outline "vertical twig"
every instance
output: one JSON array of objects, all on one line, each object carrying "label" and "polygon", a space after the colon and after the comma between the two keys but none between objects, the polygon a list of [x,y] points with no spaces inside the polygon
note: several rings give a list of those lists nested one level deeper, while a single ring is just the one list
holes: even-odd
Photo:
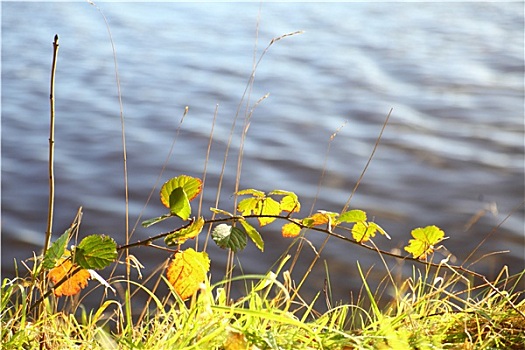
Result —
[{"label": "vertical twig", "polygon": [[49,191],[48,214],[46,234],[43,253],[45,254],[50,244],[52,233],[54,210],[54,135],[55,115],[55,111],[54,90],[56,66],[59,44],[59,38],[57,33],[54,38],[53,47],[53,58],[51,70],[50,91],[50,126],[49,149],[49,159],[48,163],[49,171]]}]

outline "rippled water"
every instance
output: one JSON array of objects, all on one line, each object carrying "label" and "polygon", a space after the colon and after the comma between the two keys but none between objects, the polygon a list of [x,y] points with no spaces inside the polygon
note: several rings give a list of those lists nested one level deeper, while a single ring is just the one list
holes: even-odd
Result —
[{"label": "rippled water", "polygon": [[[469,263],[492,251],[509,250],[506,254],[487,257],[473,267],[494,277],[506,263],[514,273],[524,269],[524,121],[523,4],[515,3],[400,3],[264,4],[260,4],[103,3],[99,5],[108,19],[116,49],[126,127],[129,175],[131,226],[135,223],[159,174],[174,138],[176,148],[160,181],[182,173],[201,177],[215,109],[217,113],[203,208],[214,206],[217,185],[231,126],[252,69],[255,44],[258,58],[273,37],[304,29],[304,33],[274,42],[258,67],[248,106],[270,93],[254,110],[244,150],[240,188],[253,187],[267,191],[277,188],[295,191],[302,201],[305,216],[317,197],[314,208],[339,212],[348,199],[370,155],[389,109],[394,108],[380,145],[350,207],[364,209],[393,236],[390,242],[379,236],[375,241],[381,249],[402,248],[414,227],[436,224],[451,238],[444,243],[461,262],[486,238]],[[124,243],[124,190],[120,120],[112,49],[102,15],[88,3],[2,3],[2,276],[13,275],[13,258],[23,259],[42,246],[47,214],[47,167],[49,108],[49,79],[53,37],[58,32],[60,40],[56,93],[57,122],[55,139],[56,212],[54,230],[57,235],[70,225],[79,206],[83,206],[82,233],[107,233]],[[356,259],[366,268],[380,263],[375,254],[332,239],[321,255],[328,263],[336,292],[344,297],[349,289],[361,286],[355,267]],[[264,272],[290,243],[279,237],[277,224],[265,234],[267,249],[262,255],[252,245],[239,255],[244,272]],[[220,206],[231,210],[241,130],[246,109],[246,98],[242,105],[227,163]],[[135,252],[150,269],[167,257],[163,252],[141,249]],[[145,229],[138,227],[132,239],[141,239],[172,228],[173,223]],[[211,247],[216,280],[220,278],[226,254]],[[143,213],[143,219],[164,213],[156,194]],[[321,262],[311,276],[313,288],[321,288],[324,271]],[[324,237],[312,232],[306,236],[319,248]],[[466,225],[480,210],[486,213],[466,231]],[[176,130],[186,105],[190,108],[177,137]],[[319,193],[316,189],[324,166],[326,170]],[[308,264],[313,254],[307,250],[302,265]]]}]

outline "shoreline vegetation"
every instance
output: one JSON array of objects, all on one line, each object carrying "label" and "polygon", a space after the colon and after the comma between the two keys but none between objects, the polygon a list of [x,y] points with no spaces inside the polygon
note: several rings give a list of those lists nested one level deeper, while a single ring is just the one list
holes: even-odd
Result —
[{"label": "shoreline vegetation", "polygon": [[[506,266],[491,282],[464,262],[459,265],[450,263],[451,254],[444,247],[446,235],[437,225],[413,229],[403,252],[382,250],[376,246],[373,239],[390,239],[388,233],[362,210],[350,208],[350,202],[370,164],[392,111],[387,116],[368,161],[349,198],[340,211],[317,210],[302,215],[299,195],[279,188],[270,192],[239,188],[243,149],[252,115],[266,96],[252,103],[249,96],[257,67],[272,45],[285,38],[300,35],[300,31],[274,38],[256,60],[233,123],[224,162],[228,156],[237,120],[245,123],[241,133],[233,211],[218,207],[202,210],[202,190],[206,183],[206,171],[213,135],[212,129],[202,179],[182,174],[166,181],[161,187],[159,197],[168,212],[141,222],[144,228],[165,220],[177,221],[177,228],[140,241],[132,241],[127,222],[124,243],[119,245],[110,234],[85,234],[81,229],[82,207],[70,227],[58,237],[52,234],[54,206],[54,82],[58,53],[58,34],[54,39],[50,92],[49,182],[49,216],[42,254],[15,264],[17,276],[1,280],[1,315],[2,349],[375,349],[525,349],[525,298],[521,289],[525,270],[515,275],[510,275]],[[332,282],[327,268],[325,289],[319,292],[312,301],[301,298],[301,290],[307,282],[308,272],[319,260],[328,239],[375,252],[386,271],[377,289],[372,289],[367,281],[370,271],[363,270],[358,261],[352,268],[359,270],[362,286],[360,292],[350,301],[334,301],[330,292]],[[259,275],[233,275],[235,254],[252,243],[261,251],[272,249],[264,244],[264,226],[274,222],[281,224],[281,235],[290,239],[290,245],[271,270]],[[138,247],[157,249],[167,257],[166,264],[143,281],[133,277],[144,267],[132,251]],[[210,259],[205,249],[213,243],[225,251],[227,267],[222,281],[209,280]],[[316,252],[309,269],[299,280],[293,280],[292,273],[302,249],[309,246]],[[126,146],[121,98],[119,89],[126,209],[126,222],[128,217]],[[395,276],[385,258],[393,258],[412,267],[412,276]],[[98,307],[88,310],[82,303],[83,297],[97,289],[104,291]],[[322,246],[314,246],[307,237],[312,232],[326,236]],[[244,294],[234,301],[231,296],[232,283],[244,285]],[[104,16],[114,53],[117,87],[119,83],[116,55],[108,22]],[[136,293],[147,294],[147,302],[137,308]],[[328,311],[317,312],[313,304],[322,300]],[[118,265],[126,268],[125,276],[114,274]],[[217,205],[221,194],[223,172],[216,196]],[[158,294],[159,285],[168,288],[168,294]],[[113,270],[102,278],[103,270],[109,267]],[[245,115],[240,114],[241,106],[247,106]],[[337,135],[337,130],[330,139],[328,146]],[[186,106],[181,122],[189,111]]]}]

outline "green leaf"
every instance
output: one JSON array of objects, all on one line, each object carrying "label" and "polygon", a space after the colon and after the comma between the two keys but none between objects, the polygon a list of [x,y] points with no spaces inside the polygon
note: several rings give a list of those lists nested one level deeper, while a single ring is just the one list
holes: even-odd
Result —
[{"label": "green leaf", "polygon": [[409,245],[404,248],[407,252],[412,254],[414,258],[425,259],[427,254],[431,254],[434,250],[434,245],[440,242],[444,239],[444,232],[436,226],[432,225],[424,228],[417,228],[412,230],[411,234],[414,239],[409,240]]},{"label": "green leaf", "polygon": [[347,223],[364,222],[367,220],[367,216],[365,212],[361,210],[352,210],[341,213],[337,219],[338,224],[339,223]]},{"label": "green leaf", "polygon": [[111,237],[104,235],[91,235],[84,238],[75,249],[73,255],[73,262],[85,269],[103,269],[117,258],[117,246],[115,241]]},{"label": "green leaf", "polygon": [[141,223],[142,226],[146,228],[155,224],[168,218],[173,216],[173,214],[169,213],[171,214],[166,214],[159,217],[154,218],[146,220]]},{"label": "green leaf", "polygon": [[191,214],[191,208],[189,200],[187,195],[185,191],[182,187],[176,187],[172,192],[169,197],[170,211],[173,214],[179,217],[184,220],[188,220]]},{"label": "green leaf", "polygon": [[239,251],[244,249],[247,241],[245,232],[244,232],[238,228],[225,224],[221,224],[216,226],[212,232],[212,238],[218,246],[224,249],[230,249],[235,252]]},{"label": "green leaf", "polygon": [[258,248],[262,251],[264,251],[264,242],[258,231],[244,219],[240,220],[239,221],[245,230],[247,234],[257,247]]},{"label": "green leaf", "polygon": [[162,185],[160,192],[160,197],[161,201],[167,208],[171,208],[170,201],[170,196],[175,188],[182,187],[187,196],[188,200],[189,201],[193,200],[202,190],[202,182],[200,179],[185,175],[180,175],[169,180]]},{"label": "green leaf", "polygon": [[181,229],[165,237],[164,241],[166,245],[170,246],[174,246],[178,245],[183,244],[186,240],[195,238],[202,230],[204,225],[205,221],[202,217],[200,217],[193,222],[187,227]]},{"label": "green leaf", "polygon": [[65,252],[67,244],[69,240],[72,229],[69,228],[56,240],[46,252],[42,264],[43,268],[48,270],[54,268],[58,259],[62,258]]}]

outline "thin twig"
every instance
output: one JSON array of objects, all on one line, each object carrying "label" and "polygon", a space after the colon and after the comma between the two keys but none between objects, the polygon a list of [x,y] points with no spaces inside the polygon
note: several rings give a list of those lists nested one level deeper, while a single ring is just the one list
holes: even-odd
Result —
[{"label": "thin twig", "polygon": [[43,253],[45,254],[50,244],[52,233],[54,210],[54,136],[55,114],[55,110],[54,91],[56,67],[59,44],[59,38],[57,33],[54,38],[53,47],[53,58],[51,70],[50,93],[50,126],[49,149],[49,160],[48,164],[49,168],[49,191],[48,216],[46,234]]}]

